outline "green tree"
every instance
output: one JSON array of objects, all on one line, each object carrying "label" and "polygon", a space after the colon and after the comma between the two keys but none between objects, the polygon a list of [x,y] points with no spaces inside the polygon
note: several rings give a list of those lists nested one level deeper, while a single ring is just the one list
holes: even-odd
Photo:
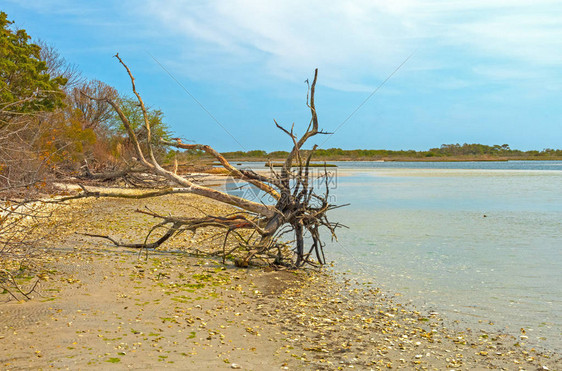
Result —
[{"label": "green tree", "polygon": [[13,22],[8,20],[6,13],[0,11],[0,125],[4,124],[12,118],[25,113],[31,113],[41,111],[51,111],[63,105],[64,92],[60,89],[66,84],[67,79],[61,76],[52,78],[47,71],[47,64],[40,58],[41,47],[30,42],[30,37],[25,30],[11,30]]},{"label": "green tree", "polygon": [[[167,149],[161,144],[160,139],[170,140],[171,134],[166,122],[163,121],[164,115],[161,110],[147,107],[147,115],[151,130],[151,143],[155,153],[161,157],[166,155]],[[146,146],[147,133],[144,121],[142,110],[137,100],[129,97],[122,97],[119,101],[119,105],[124,114],[128,119],[141,145]],[[128,136],[125,128],[118,115],[115,112],[110,124],[111,129],[119,136],[125,140],[125,147],[127,147]],[[132,147],[124,149],[132,155],[134,151]],[[128,153],[124,153],[127,158]]]},{"label": "green tree", "polygon": [[[142,140],[146,138],[146,130],[142,110],[135,98],[123,97],[120,100],[120,105],[121,109],[129,121],[139,140]],[[159,140],[159,138],[170,139],[170,134],[168,126],[163,121],[164,115],[162,111],[158,109],[153,109],[147,106],[147,112],[152,134],[153,140]],[[114,113],[112,125],[113,129],[120,135],[127,135],[126,131],[118,115]]]}]

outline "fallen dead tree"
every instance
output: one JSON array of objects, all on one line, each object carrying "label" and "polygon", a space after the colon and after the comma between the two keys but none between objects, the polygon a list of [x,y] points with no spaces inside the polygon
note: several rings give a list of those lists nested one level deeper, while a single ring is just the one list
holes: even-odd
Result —
[{"label": "fallen dead tree", "polygon": [[[215,158],[232,178],[250,186],[274,200],[269,204],[223,192],[217,189],[201,185],[164,167],[158,162],[154,153],[151,128],[145,104],[137,90],[132,72],[120,57],[115,56],[126,70],[132,83],[132,89],[142,110],[144,121],[144,142],[140,142],[129,120],[117,101],[109,97],[92,97],[88,98],[106,102],[115,110],[123,124],[136,153],[135,168],[158,176],[168,181],[171,187],[131,194],[127,192],[94,192],[83,186],[81,194],[63,199],[86,197],[106,197],[145,198],[181,193],[192,193],[234,206],[235,212],[230,215],[205,215],[196,218],[158,214],[152,211],[138,210],[160,220],[147,234],[141,243],[122,243],[109,236],[95,235],[90,236],[106,238],[117,246],[136,248],[157,248],[168,239],[179,233],[210,227],[220,230],[224,240],[222,252],[223,260],[235,252],[239,258],[235,261],[241,266],[246,266],[253,261],[260,261],[265,263],[300,267],[306,264],[321,265],[326,262],[321,230],[325,228],[330,238],[336,238],[335,232],[340,224],[329,221],[327,213],[338,206],[329,203],[329,191],[327,171],[315,178],[310,172],[310,160],[316,146],[303,157],[303,146],[314,136],[327,133],[319,129],[318,118],[315,106],[315,91],[318,74],[316,69],[312,83],[308,87],[306,103],[312,116],[305,132],[300,138],[294,131],[294,126],[288,129],[275,122],[276,127],[289,137],[293,147],[279,171],[271,167],[268,175],[258,174],[251,170],[242,170],[233,166],[218,152],[208,145],[183,143],[179,138],[174,141],[161,140],[160,143],[173,148],[189,150],[201,150]],[[151,233],[157,228],[166,228],[165,233],[154,241],[149,243]],[[233,248],[226,249],[228,238],[236,240]],[[315,190],[314,184],[321,184],[322,192]],[[287,240],[291,246],[287,254]],[[118,175],[126,175],[126,170]]]}]

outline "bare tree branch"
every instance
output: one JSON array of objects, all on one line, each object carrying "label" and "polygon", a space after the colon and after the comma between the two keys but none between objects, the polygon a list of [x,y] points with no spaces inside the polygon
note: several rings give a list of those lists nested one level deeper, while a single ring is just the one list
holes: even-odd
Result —
[{"label": "bare tree branch", "polygon": [[[136,210],[160,220],[147,235],[143,243],[122,243],[109,236],[98,234],[84,234],[89,236],[107,239],[117,246],[137,248],[157,248],[168,239],[183,231],[195,231],[201,228],[217,228],[223,231],[220,252],[224,261],[232,251],[245,252],[236,265],[247,266],[252,259],[284,265],[301,266],[305,264],[316,265],[325,263],[321,228],[326,228],[335,239],[335,230],[341,225],[329,221],[325,213],[336,207],[328,202],[329,186],[325,169],[324,194],[316,194],[313,181],[321,179],[310,172],[310,163],[316,144],[306,156],[301,153],[304,144],[316,135],[326,133],[319,130],[318,119],[315,104],[315,94],[318,72],[316,68],[312,83],[309,87],[306,102],[311,114],[311,119],[304,134],[298,138],[294,131],[294,123],[288,131],[274,120],[276,126],[291,138],[292,148],[279,174],[270,166],[271,174],[265,175],[247,170],[240,170],[233,166],[218,152],[208,145],[182,143],[179,139],[175,141],[159,140],[166,146],[182,149],[203,151],[217,159],[231,177],[242,181],[273,197],[276,205],[269,205],[229,194],[210,187],[199,185],[173,171],[166,170],[157,160],[154,154],[151,128],[145,104],[137,90],[134,75],[118,54],[114,55],[126,70],[131,81],[133,91],[141,107],[146,131],[146,146],[141,146],[129,120],[117,102],[110,97],[88,97],[92,99],[105,101],[117,112],[136,151],[138,164],[146,171],[166,179],[177,187],[142,192],[89,190],[84,187],[81,194],[62,198],[61,201],[84,197],[119,197],[139,199],[181,193],[192,193],[234,206],[237,210],[234,214],[226,216],[205,215],[199,218],[160,215],[151,211]],[[287,243],[279,239],[289,233],[294,233],[292,253],[287,257]],[[166,232],[155,241],[149,243],[148,239],[154,229],[166,227]],[[236,246],[227,251],[227,241],[232,238],[237,240]]]}]

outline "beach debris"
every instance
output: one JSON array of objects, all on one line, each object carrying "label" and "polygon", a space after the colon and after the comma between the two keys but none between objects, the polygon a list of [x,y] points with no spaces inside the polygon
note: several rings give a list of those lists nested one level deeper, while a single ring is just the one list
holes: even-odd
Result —
[{"label": "beach debris", "polygon": [[[316,267],[326,264],[322,231],[326,231],[332,239],[336,239],[336,230],[344,225],[330,221],[327,216],[328,212],[341,206],[331,204],[330,190],[334,176],[329,173],[326,164],[320,172],[311,172],[311,160],[317,145],[305,151],[305,144],[316,135],[329,134],[320,128],[315,103],[315,94],[318,72],[316,68],[312,83],[306,80],[308,90],[306,100],[311,118],[307,128],[300,137],[295,132],[294,124],[289,128],[285,128],[274,120],[276,127],[289,137],[292,148],[278,171],[269,163],[269,174],[259,174],[252,170],[240,169],[230,164],[227,159],[209,145],[185,143],[178,137],[171,140],[152,138],[151,121],[144,102],[137,90],[132,72],[117,53],[116,58],[126,70],[132,84],[132,88],[142,112],[146,142],[140,141],[132,123],[123,111],[122,103],[109,96],[95,97],[82,92],[89,99],[107,104],[115,111],[127,133],[136,157],[135,171],[143,171],[166,182],[168,186],[139,191],[121,190],[93,190],[81,185],[82,192],[74,196],[62,197],[61,201],[90,197],[102,197],[144,199],[182,193],[194,194],[226,204],[234,206],[233,212],[217,215],[202,212],[197,218],[137,208],[136,212],[160,220],[145,235],[143,242],[134,243],[120,241],[106,234],[79,232],[83,235],[107,240],[116,246],[143,250],[156,249],[173,237],[182,234],[205,234],[201,230],[214,230],[212,237],[223,239],[222,248],[204,252],[203,246],[193,247],[200,255],[220,256],[224,265],[228,259],[241,268],[247,268],[252,260],[256,264],[299,268],[308,265]],[[225,185],[226,191],[198,183],[191,178],[177,174],[177,170],[166,169],[155,157],[156,143],[160,146],[186,150],[202,151],[218,160],[228,177]],[[164,232],[154,239],[153,235],[156,230]],[[263,202],[264,195],[271,198],[272,202]],[[205,238],[197,240],[203,243]]]}]

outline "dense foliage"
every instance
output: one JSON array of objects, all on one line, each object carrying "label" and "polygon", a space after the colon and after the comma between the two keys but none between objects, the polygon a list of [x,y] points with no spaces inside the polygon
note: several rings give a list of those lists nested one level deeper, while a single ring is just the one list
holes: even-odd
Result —
[{"label": "dense foliage", "polygon": [[[69,64],[55,49],[44,42],[30,42],[30,37],[25,30],[15,28],[5,12],[0,12],[0,190],[24,190],[55,177],[83,174],[85,165],[88,171],[119,168],[125,166],[131,153],[129,140],[112,108],[103,98],[118,99],[141,141],[146,137],[140,108],[130,97],[119,98],[118,92],[110,86],[98,80],[87,81],[74,64]],[[156,109],[149,109],[149,116],[153,131],[152,136],[158,156],[164,157],[168,153],[164,147],[156,144],[160,138],[169,139],[169,130],[163,120],[163,113]]]},{"label": "dense foliage", "polygon": [[25,30],[13,30],[11,26],[13,22],[9,21],[6,13],[0,11],[0,122],[4,123],[20,114],[42,111],[50,111],[62,106],[64,95],[61,88],[66,84],[67,79],[62,76],[50,76],[47,72],[48,68],[46,62],[40,59],[40,47],[36,44],[29,42],[30,37]]},{"label": "dense foliage", "polygon": [[[123,112],[128,119],[133,129],[137,134],[139,140],[145,139],[146,132],[142,110],[135,98],[124,96],[119,99],[119,104]],[[164,115],[162,111],[158,109],[147,108],[147,113],[152,135],[156,145],[158,145],[158,139],[161,138],[168,140],[171,135],[167,126],[163,121]],[[115,129],[119,135],[126,135],[126,131],[118,115],[113,110],[110,122],[110,126]]]}]

